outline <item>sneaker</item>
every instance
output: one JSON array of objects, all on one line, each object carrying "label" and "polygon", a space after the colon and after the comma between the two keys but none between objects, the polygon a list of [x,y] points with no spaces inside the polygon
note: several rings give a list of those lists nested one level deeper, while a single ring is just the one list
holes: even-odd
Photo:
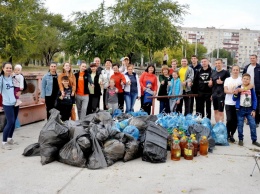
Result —
[{"label": "sneaker", "polygon": [[234,137],[232,136],[229,138],[230,142],[234,143],[235,141]]},{"label": "sneaker", "polygon": [[239,146],[243,146],[243,140],[239,140],[238,144]]},{"label": "sneaker", "polygon": [[256,140],[255,142],[252,142],[252,144],[258,147],[260,147],[260,142],[259,144]]},{"label": "sneaker", "polygon": [[7,143],[3,144],[2,145],[2,149],[8,150],[12,150],[12,147]]},{"label": "sneaker", "polygon": [[13,144],[19,145],[17,142],[12,139],[8,140],[7,139],[7,143],[10,145],[15,145]]},{"label": "sneaker", "polygon": [[18,105],[22,104],[22,102],[19,98],[16,102],[15,106],[20,106]]}]

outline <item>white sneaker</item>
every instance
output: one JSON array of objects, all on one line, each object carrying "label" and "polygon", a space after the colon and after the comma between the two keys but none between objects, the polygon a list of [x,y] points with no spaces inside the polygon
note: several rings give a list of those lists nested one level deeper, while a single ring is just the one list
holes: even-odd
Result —
[{"label": "white sneaker", "polygon": [[13,144],[18,145],[19,145],[17,142],[12,139],[8,140],[7,139],[7,143],[10,145],[15,145]]},{"label": "white sneaker", "polygon": [[12,150],[12,147],[7,143],[3,144],[2,145],[2,149],[8,150]]},{"label": "white sneaker", "polygon": [[19,99],[17,99],[15,106],[20,106],[18,105],[22,104],[22,101]]}]

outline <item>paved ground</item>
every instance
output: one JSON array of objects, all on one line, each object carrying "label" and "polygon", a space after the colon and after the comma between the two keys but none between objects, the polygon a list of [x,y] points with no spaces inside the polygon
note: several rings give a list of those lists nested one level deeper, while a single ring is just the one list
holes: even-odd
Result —
[{"label": "paved ground", "polygon": [[[260,190],[260,173],[257,168],[252,177],[250,177],[254,164],[253,156],[256,150],[250,150],[257,147],[251,145],[249,133],[249,127],[245,126],[245,146],[241,147],[236,144],[232,144],[226,147],[217,146],[212,154],[205,157],[201,156],[196,157],[193,161],[187,161],[182,158],[180,161],[171,161],[169,153],[167,162],[162,164],[154,164],[143,162],[140,158],[126,163],[118,162],[112,166],[104,169],[96,170],[83,169],[66,165],[58,162],[55,162],[42,166],[40,162],[40,157],[25,157],[21,155],[25,147],[30,144],[37,142],[40,130],[46,121],[36,123],[24,126],[16,130],[14,137],[20,144],[13,146],[13,150],[8,151],[0,149],[0,194],[23,194],[46,193],[50,194],[59,193],[65,194],[78,193],[148,193],[233,193],[243,193],[258,194]],[[257,133],[260,134],[259,128]]]}]

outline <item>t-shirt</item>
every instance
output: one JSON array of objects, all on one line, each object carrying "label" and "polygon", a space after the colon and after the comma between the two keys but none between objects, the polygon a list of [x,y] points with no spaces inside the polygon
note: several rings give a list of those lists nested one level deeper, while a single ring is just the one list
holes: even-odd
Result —
[{"label": "t-shirt", "polygon": [[[247,107],[251,107],[252,105],[252,101],[251,90],[245,90],[247,91],[242,91],[240,95],[240,106]],[[244,87],[242,86],[241,88],[243,89]]]},{"label": "t-shirt", "polygon": [[58,78],[57,74],[53,74],[55,75],[52,75],[53,79],[53,83],[52,94],[51,96],[56,98],[59,90],[58,79]]},{"label": "t-shirt", "polygon": [[[231,77],[230,77],[226,79],[224,83],[224,87],[227,87],[228,89],[228,91],[233,92],[238,86],[242,84],[242,79],[243,78],[239,77],[235,79]],[[233,94],[226,94],[225,99],[225,104],[228,105],[235,105],[236,103],[237,102],[233,101]]]},{"label": "t-shirt", "polygon": [[[221,71],[213,71],[211,77],[213,82],[212,93],[212,97],[215,98],[221,98],[225,97],[224,88],[224,82],[226,78],[230,77],[230,73],[227,71],[222,69]],[[223,83],[221,84],[217,84],[217,80],[220,78],[222,82],[223,80]]]},{"label": "t-shirt", "polygon": [[254,85],[255,85],[254,82],[254,68],[257,67],[250,64],[247,69],[247,73],[251,76],[251,82],[250,83]]},{"label": "t-shirt", "polygon": [[79,75],[78,81],[78,85],[77,92],[76,93],[81,96],[82,96],[86,95],[84,93],[84,78],[85,72],[80,72]]},{"label": "t-shirt", "polygon": [[[181,82],[187,81],[185,79],[185,77],[186,73],[188,69],[188,65],[187,67],[181,67],[179,71],[179,74]],[[183,90],[185,90],[185,87],[183,87]]]}]

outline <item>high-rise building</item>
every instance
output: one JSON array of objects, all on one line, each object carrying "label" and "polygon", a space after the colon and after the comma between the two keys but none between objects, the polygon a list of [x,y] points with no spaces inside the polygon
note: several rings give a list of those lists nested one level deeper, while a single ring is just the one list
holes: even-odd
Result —
[{"label": "high-rise building", "polygon": [[218,49],[224,49],[231,52],[231,56],[237,60],[237,64],[241,67],[243,67],[249,63],[249,56],[252,54],[257,54],[260,58],[260,30],[240,29],[241,30],[233,29],[223,29],[212,27],[203,28],[191,27],[180,27],[180,31],[182,36],[184,40],[188,41],[190,43],[196,43],[204,45],[207,49],[208,56],[211,58],[217,58],[217,56],[211,56],[209,55],[213,50]]}]

